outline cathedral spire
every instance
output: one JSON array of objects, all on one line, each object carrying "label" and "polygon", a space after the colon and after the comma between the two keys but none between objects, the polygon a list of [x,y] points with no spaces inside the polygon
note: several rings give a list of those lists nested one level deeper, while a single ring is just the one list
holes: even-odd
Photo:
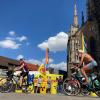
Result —
[{"label": "cathedral spire", "polygon": [[78,27],[78,20],[77,11],[76,0],[75,0],[74,11],[74,26],[77,27]]}]

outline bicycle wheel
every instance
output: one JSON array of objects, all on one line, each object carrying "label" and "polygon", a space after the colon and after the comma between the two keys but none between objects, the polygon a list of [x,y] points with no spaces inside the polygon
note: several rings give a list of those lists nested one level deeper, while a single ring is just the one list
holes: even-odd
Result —
[{"label": "bicycle wheel", "polygon": [[84,96],[89,96],[90,95],[90,91],[86,88],[82,87],[81,90],[81,94]]},{"label": "bicycle wheel", "polygon": [[80,85],[78,81],[76,80],[68,80],[66,79],[63,83],[63,88],[64,94],[68,95],[69,96],[75,96],[79,94],[80,92]]},{"label": "bicycle wheel", "polygon": [[3,93],[8,93],[12,91],[14,84],[13,86],[13,81],[9,79],[6,79],[6,82],[1,85],[3,86],[0,86],[0,92]]},{"label": "bicycle wheel", "polygon": [[96,91],[95,90],[95,94],[99,97],[100,97],[100,90]]},{"label": "bicycle wheel", "polygon": [[93,88],[96,90],[94,91],[97,96],[100,97],[100,83],[98,80],[99,83],[97,84],[94,79],[93,84]]},{"label": "bicycle wheel", "polygon": [[7,80],[7,78],[5,77],[1,78],[0,79],[0,93],[2,91],[2,87]]}]

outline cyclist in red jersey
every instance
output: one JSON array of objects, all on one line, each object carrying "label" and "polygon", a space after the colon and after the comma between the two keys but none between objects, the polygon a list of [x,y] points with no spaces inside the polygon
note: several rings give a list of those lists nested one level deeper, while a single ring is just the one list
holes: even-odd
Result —
[{"label": "cyclist in red jersey", "polygon": [[15,71],[21,71],[20,76],[20,87],[22,87],[23,79],[26,75],[27,77],[29,70],[28,72],[28,68],[26,62],[22,59],[20,59],[20,66],[16,68],[15,67]]}]

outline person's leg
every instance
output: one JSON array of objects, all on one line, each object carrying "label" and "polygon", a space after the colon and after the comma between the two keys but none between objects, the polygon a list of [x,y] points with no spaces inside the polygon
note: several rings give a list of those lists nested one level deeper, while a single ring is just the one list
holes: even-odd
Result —
[{"label": "person's leg", "polygon": [[48,94],[49,90],[47,87],[47,92]]},{"label": "person's leg", "polygon": [[86,71],[90,71],[90,70],[87,65],[85,66],[82,68],[81,67],[81,71],[86,80],[86,83],[88,83],[88,78],[86,72]]},{"label": "person's leg", "polygon": [[88,82],[88,78],[86,72],[91,71],[92,71],[92,70],[96,65],[97,67],[97,62],[94,60],[92,61],[88,64],[82,68],[81,67],[81,71],[84,76],[86,80],[86,82]]},{"label": "person's leg", "polygon": [[40,85],[38,82],[37,87],[37,93],[39,93],[39,89]]},{"label": "person's leg", "polygon": [[39,91],[40,94],[40,87],[38,87]]},{"label": "person's leg", "polygon": [[29,85],[28,77],[30,76],[28,76],[29,72],[25,72],[24,79],[26,76],[26,84]]},{"label": "person's leg", "polygon": [[49,94],[50,92],[50,87],[48,90]]},{"label": "person's leg", "polygon": [[60,93],[62,93],[62,85],[60,85]]},{"label": "person's leg", "polygon": [[59,94],[60,92],[60,85],[58,85],[57,90]]},{"label": "person's leg", "polygon": [[34,86],[34,93],[36,93],[36,86]]},{"label": "person's leg", "polygon": [[40,87],[38,85],[37,92],[38,93],[40,93]]},{"label": "person's leg", "polygon": [[23,80],[23,76],[21,76],[20,79],[20,87],[22,87]]},{"label": "person's leg", "polygon": [[36,94],[38,91],[38,87],[36,85]]}]

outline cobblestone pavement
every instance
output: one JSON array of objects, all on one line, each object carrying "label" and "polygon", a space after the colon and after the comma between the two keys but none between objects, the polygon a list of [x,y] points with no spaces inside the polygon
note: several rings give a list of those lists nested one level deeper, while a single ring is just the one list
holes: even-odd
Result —
[{"label": "cobblestone pavement", "polygon": [[44,95],[36,94],[23,94],[9,93],[5,94],[4,92],[4,94],[0,93],[0,100],[100,100],[100,98],[96,97],[86,97],[78,96],[74,96],[70,97],[72,96],[60,95],[52,95],[48,94]]}]

